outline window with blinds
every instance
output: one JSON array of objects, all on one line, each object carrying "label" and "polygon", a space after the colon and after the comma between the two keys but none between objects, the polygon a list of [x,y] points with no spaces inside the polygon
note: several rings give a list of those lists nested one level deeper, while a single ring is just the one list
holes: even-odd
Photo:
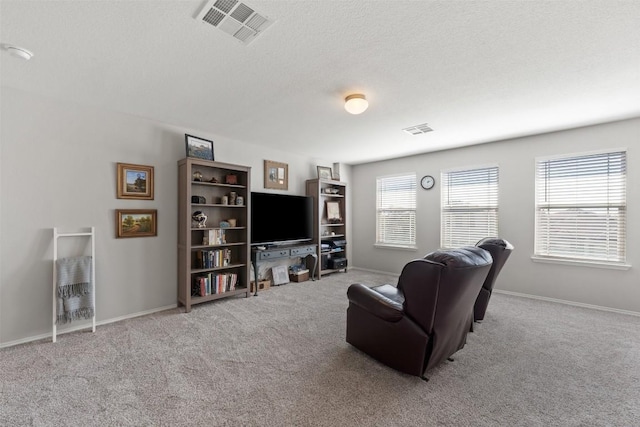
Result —
[{"label": "window with blinds", "polygon": [[536,161],[536,212],[535,255],[545,257],[618,263],[625,263],[626,253],[626,151],[616,151],[568,157],[558,157]]},{"label": "window with blinds", "polygon": [[416,241],[416,174],[407,174],[406,175],[390,176],[377,178],[376,207],[376,244],[403,247],[415,247]]},{"label": "window with blinds", "polygon": [[468,245],[475,245],[481,238],[498,236],[498,166],[442,172],[441,176],[442,188],[441,213],[441,246],[445,248],[453,248]]}]

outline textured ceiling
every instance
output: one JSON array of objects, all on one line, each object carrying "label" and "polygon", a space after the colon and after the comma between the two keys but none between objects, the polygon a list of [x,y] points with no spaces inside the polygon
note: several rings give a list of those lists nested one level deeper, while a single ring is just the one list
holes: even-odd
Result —
[{"label": "textured ceiling", "polygon": [[[1,52],[1,85],[73,102],[136,115],[254,144],[352,164],[640,116],[640,1],[358,1],[246,0],[247,4],[276,22],[248,46],[194,18],[206,1],[4,1],[0,1],[1,43],[20,45],[36,53],[31,62],[20,61]],[[371,107],[359,117],[344,112],[343,97],[354,92],[366,93]],[[426,122],[436,131],[417,136],[406,135],[401,129]]]}]

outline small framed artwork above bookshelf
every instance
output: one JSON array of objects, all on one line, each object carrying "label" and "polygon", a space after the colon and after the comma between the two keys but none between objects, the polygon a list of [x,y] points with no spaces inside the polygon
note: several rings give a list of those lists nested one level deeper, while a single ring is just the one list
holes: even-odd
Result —
[{"label": "small framed artwork above bookshelf", "polygon": [[317,165],[317,169],[318,179],[325,180],[330,180],[333,178],[332,174],[332,170],[330,167],[318,166]]},{"label": "small framed artwork above bookshelf", "polygon": [[196,158],[200,159],[213,161],[214,159],[213,141],[197,137],[191,135],[185,134],[185,139],[186,153],[187,157]]},{"label": "small framed artwork above bookshelf", "polygon": [[277,162],[269,160],[264,160],[264,189],[271,189],[288,190],[288,165],[285,163]]}]

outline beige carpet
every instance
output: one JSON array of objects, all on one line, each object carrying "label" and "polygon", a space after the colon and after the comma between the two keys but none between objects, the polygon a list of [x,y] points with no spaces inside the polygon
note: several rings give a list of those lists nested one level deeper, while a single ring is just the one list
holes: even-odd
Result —
[{"label": "beige carpet", "polygon": [[429,372],[430,382],[389,369],[345,343],[346,289],[350,283],[382,284],[390,278],[353,270],[328,276],[317,282],[292,283],[263,292],[257,297],[229,299],[198,306],[188,315],[177,309],[99,327],[96,333],[82,332],[59,336],[58,343],[43,341],[0,350],[0,426],[506,426],[640,426],[640,318],[494,294],[485,319],[469,337],[466,347],[455,355],[455,362],[448,362]]}]

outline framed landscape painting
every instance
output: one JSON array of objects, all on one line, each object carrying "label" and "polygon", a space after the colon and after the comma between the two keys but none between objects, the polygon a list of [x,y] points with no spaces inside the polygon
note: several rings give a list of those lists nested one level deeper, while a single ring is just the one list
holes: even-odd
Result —
[{"label": "framed landscape painting", "polygon": [[191,135],[185,134],[186,153],[187,157],[196,158],[200,159],[214,161],[213,141],[208,140],[197,137]]},{"label": "framed landscape painting", "polygon": [[154,200],[154,167],[142,165],[123,163],[117,163],[117,198],[122,199],[139,199]]},{"label": "framed landscape painting", "polygon": [[145,209],[116,209],[116,238],[139,237],[146,237],[157,236],[157,210]]}]

